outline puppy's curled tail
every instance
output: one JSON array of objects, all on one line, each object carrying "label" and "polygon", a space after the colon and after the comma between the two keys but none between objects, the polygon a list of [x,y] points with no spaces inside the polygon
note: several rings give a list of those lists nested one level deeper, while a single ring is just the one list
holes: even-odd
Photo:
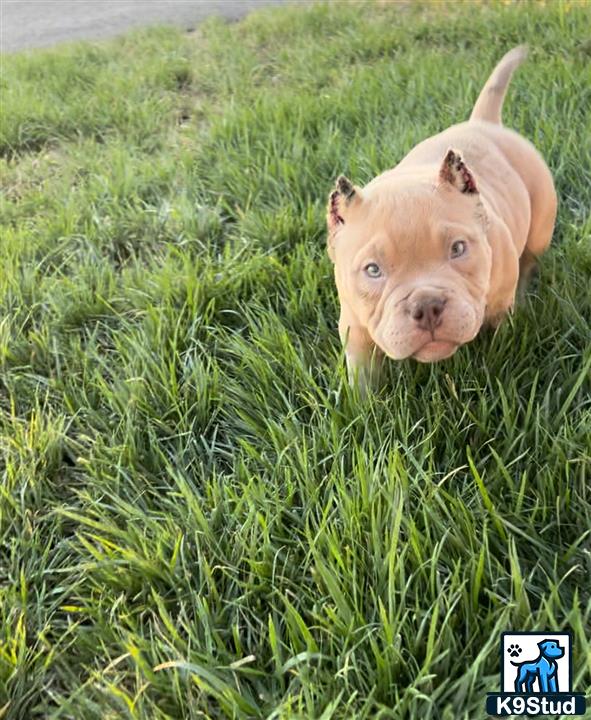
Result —
[{"label": "puppy's curled tail", "polygon": [[501,115],[503,103],[507,88],[514,71],[525,59],[527,55],[527,47],[523,45],[514,48],[503,57],[497,65],[484,86],[476,102],[469,120],[483,120],[502,125]]}]

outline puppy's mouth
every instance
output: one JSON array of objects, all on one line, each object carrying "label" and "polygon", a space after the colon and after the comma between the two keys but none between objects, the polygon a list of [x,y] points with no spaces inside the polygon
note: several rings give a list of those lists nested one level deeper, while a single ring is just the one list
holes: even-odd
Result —
[{"label": "puppy's mouth", "polygon": [[452,356],[456,351],[460,344],[455,342],[444,340],[438,340],[434,339],[427,342],[410,356],[421,362],[428,363],[443,360]]},{"label": "puppy's mouth", "polygon": [[368,328],[374,343],[388,356],[396,360],[410,358],[423,363],[434,363],[451,357],[458,348],[472,340],[480,328],[481,320],[477,308],[461,299],[454,302],[448,302],[442,321],[430,328],[423,328],[406,313],[393,311],[382,313],[379,324]]}]

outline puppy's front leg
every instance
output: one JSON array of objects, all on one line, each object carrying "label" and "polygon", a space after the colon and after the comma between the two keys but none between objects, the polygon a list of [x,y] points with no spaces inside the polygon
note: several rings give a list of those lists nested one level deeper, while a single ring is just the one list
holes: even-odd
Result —
[{"label": "puppy's front leg", "polygon": [[383,358],[383,354],[376,346],[365,327],[359,325],[357,319],[343,307],[339,321],[339,333],[345,350],[349,382],[353,386],[356,381],[363,396],[367,390],[379,377]]},{"label": "puppy's front leg", "polygon": [[513,310],[520,271],[519,258],[513,240],[505,223],[498,219],[491,223],[488,234],[488,238],[493,254],[493,261],[485,317],[485,321],[494,328],[498,327],[507,314]]}]

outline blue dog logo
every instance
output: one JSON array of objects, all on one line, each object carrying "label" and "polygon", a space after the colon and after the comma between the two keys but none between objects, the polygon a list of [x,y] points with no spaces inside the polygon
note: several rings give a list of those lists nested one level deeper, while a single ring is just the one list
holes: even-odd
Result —
[{"label": "blue dog logo", "polygon": [[[534,693],[534,683],[538,680],[540,693],[555,693],[559,691],[557,679],[557,673],[558,669],[556,660],[564,656],[565,650],[554,640],[546,639],[538,643],[540,651],[539,655],[534,661],[515,662],[511,659],[511,664],[517,667],[515,682],[515,693]],[[514,651],[509,653],[514,656]]]},{"label": "blue dog logo", "polygon": [[569,631],[506,631],[501,634],[500,659],[501,691],[487,693],[486,714],[496,717],[513,716],[580,716],[586,713],[585,693],[572,691],[573,668],[573,637]]}]

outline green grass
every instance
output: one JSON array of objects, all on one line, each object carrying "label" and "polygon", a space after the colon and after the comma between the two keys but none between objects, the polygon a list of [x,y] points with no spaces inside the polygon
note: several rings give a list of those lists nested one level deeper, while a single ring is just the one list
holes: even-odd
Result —
[{"label": "green grass", "polygon": [[[575,689],[591,694],[591,332],[591,58],[588,3],[500,5],[335,4],[266,11],[232,26],[210,21],[193,34],[158,28],[99,44],[80,44],[2,58],[0,301],[0,717],[9,719],[242,718],[483,719],[486,692],[498,689],[498,640],[503,629],[572,629],[575,641]],[[384,387],[364,401],[349,388],[336,329],[337,299],[325,246],[324,207],[334,179],[342,171],[360,185],[395,163],[419,140],[465,118],[493,65],[507,49],[525,41],[531,45],[530,61],[514,77],[505,108],[505,122],[533,140],[551,167],[561,202],[554,243],[525,302],[496,333],[486,332],[449,361],[433,366],[391,362]]]}]

